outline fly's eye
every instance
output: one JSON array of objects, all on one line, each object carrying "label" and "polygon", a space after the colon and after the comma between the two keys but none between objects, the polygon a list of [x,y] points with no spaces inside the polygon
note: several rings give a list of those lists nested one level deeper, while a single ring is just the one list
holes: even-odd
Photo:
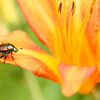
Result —
[{"label": "fly's eye", "polygon": [[10,44],[7,48],[11,50],[12,48],[13,50],[13,48]]},{"label": "fly's eye", "polygon": [[16,52],[19,50],[16,48],[13,49],[15,53]]}]

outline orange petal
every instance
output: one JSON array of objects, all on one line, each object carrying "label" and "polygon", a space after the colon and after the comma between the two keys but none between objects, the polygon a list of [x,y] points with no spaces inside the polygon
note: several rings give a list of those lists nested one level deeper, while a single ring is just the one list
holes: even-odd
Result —
[{"label": "orange petal", "polygon": [[97,70],[96,74],[97,73],[95,76],[95,83],[96,83],[100,82],[100,71],[98,71],[99,67]]},{"label": "orange petal", "polygon": [[[96,52],[97,42],[97,32],[99,31],[100,27],[100,0],[94,0],[96,1],[94,5],[93,12],[90,20],[89,21],[87,25],[86,32],[89,44],[91,48],[92,52],[96,53],[94,52]],[[85,3],[87,4],[87,1],[85,0],[86,2]],[[86,6],[85,7],[86,9]]]},{"label": "orange petal", "polygon": [[[19,51],[15,53],[13,53],[14,60],[12,60],[10,53],[7,57],[6,63],[16,64],[17,65],[21,66],[21,67],[26,69],[30,71],[36,75],[39,76],[47,78],[54,81],[59,82],[59,79],[57,75],[55,73],[57,72],[53,72],[48,66],[52,63],[54,63],[54,66],[51,66],[55,68],[57,66],[56,64],[56,60],[40,48],[31,40],[25,32],[21,31],[15,31],[11,33],[1,38],[0,37],[1,44],[2,42],[5,43],[10,43],[12,44],[19,49]],[[4,62],[4,58],[2,58],[1,60],[0,58],[0,62]],[[45,59],[47,59],[47,62],[45,62]],[[47,58],[44,57],[46,56]],[[23,49],[20,49],[21,48]]]},{"label": "orange petal", "polygon": [[22,54],[14,56],[15,60],[14,61],[17,65],[21,66],[21,67],[30,71],[35,75],[37,76],[46,78],[59,83],[60,81],[60,80],[56,74],[51,70],[47,67],[48,66],[36,58],[34,56],[34,58],[31,56],[23,54],[21,55]]},{"label": "orange petal", "polygon": [[63,93],[67,96],[71,96],[72,95],[78,91],[84,79],[87,77],[94,71],[95,67],[83,67],[73,66],[67,65],[63,63],[60,63],[60,71],[62,78],[62,89]]},{"label": "orange petal", "polygon": [[99,75],[97,74],[99,74],[97,70],[97,66],[95,70],[89,77],[88,77],[84,80],[82,84],[80,89],[79,90],[80,93],[85,94],[89,93],[96,84],[98,81],[99,83],[98,77]]},{"label": "orange petal", "polygon": [[46,46],[50,48],[51,51],[55,52],[54,47],[55,47],[54,44],[55,44],[54,42],[56,39],[56,34],[55,19],[55,15],[54,17],[52,6],[50,4],[49,0],[17,0],[25,17],[33,31]]},{"label": "orange petal", "polygon": [[84,18],[91,5],[93,1],[94,0],[89,0],[89,2],[86,1],[88,0],[83,0],[79,1],[81,0],[77,0],[75,1],[80,2],[80,6],[82,13],[82,17]]}]

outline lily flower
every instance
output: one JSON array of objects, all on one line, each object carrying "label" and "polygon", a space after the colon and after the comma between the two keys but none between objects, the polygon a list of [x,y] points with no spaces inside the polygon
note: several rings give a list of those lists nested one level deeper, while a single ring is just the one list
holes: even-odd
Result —
[{"label": "lily flower", "polygon": [[[3,40],[3,42],[12,44],[16,47],[18,48],[22,48],[22,50],[19,49],[17,53],[13,53],[14,61],[11,57],[11,55],[7,55],[6,63],[8,63],[18,65],[25,69],[29,70],[30,71],[34,74],[38,76],[46,78],[58,83],[62,85],[62,91],[66,96],[70,96],[77,92],[83,93],[87,93],[91,91],[92,89],[100,80],[99,75],[100,77],[100,22],[100,0],[89,0],[89,2],[87,2],[87,0],[37,0],[17,0],[20,7],[28,23],[33,31],[36,35],[41,41],[51,52],[51,54],[43,50],[39,47],[29,38],[25,32],[18,30],[6,35],[6,36],[0,38],[1,44]],[[4,58],[0,58],[0,62],[4,62]]]}]

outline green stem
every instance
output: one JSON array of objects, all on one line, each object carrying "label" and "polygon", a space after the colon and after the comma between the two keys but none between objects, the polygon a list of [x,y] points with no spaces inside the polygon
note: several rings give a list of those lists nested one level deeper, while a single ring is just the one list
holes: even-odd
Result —
[{"label": "green stem", "polygon": [[31,98],[33,98],[30,100],[44,100],[44,98],[40,87],[39,86],[37,79],[35,78],[33,74],[28,71],[24,71],[25,78],[27,82],[27,85],[31,94]]}]

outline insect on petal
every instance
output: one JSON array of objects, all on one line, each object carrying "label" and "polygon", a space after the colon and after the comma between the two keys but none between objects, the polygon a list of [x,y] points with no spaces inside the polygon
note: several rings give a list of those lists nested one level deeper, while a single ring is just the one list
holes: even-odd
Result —
[{"label": "insect on petal", "polygon": [[[34,74],[38,76],[44,77],[54,81],[59,82],[59,79],[57,75],[56,74],[57,72],[56,71],[54,72],[55,69],[57,65],[55,59],[40,48],[31,40],[25,32],[18,30],[19,31],[15,31],[11,33],[10,33],[5,36],[1,38],[0,37],[1,44],[2,42],[4,43],[8,43],[13,44],[17,49],[18,47],[18,51],[12,55],[14,59],[14,60],[12,59],[10,54],[7,56],[6,63],[9,63],[21,66],[21,67],[30,71]],[[49,67],[48,65],[53,63],[53,66],[52,66],[54,69],[50,68]],[[0,62],[4,62],[4,58],[2,58],[1,60],[0,58]],[[45,62],[44,58],[45,58],[46,55],[47,62]],[[51,63],[48,62],[51,61]],[[23,49],[20,49],[21,48]]]}]

